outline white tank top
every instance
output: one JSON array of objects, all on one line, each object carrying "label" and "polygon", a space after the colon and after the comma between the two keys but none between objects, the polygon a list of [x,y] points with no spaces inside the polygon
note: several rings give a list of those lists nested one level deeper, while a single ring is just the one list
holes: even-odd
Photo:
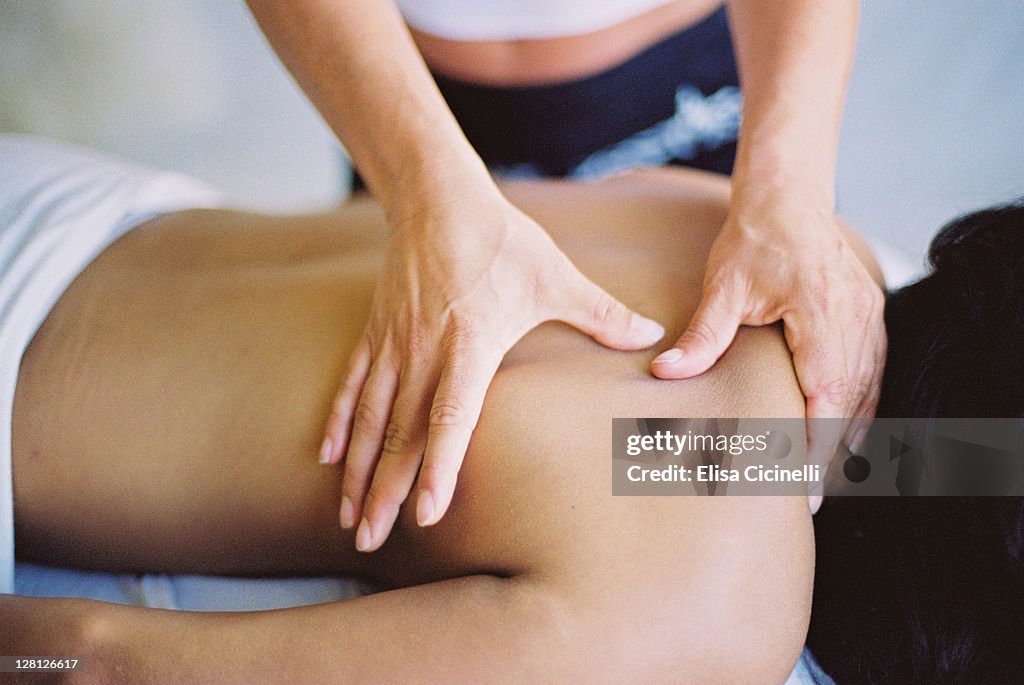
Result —
[{"label": "white tank top", "polygon": [[395,0],[407,23],[420,31],[452,40],[509,40],[550,38],[583,34],[609,27],[640,15],[671,0]]}]

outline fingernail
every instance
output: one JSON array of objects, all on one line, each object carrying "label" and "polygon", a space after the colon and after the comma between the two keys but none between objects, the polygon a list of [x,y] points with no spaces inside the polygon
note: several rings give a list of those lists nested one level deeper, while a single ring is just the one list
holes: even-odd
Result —
[{"label": "fingernail", "polygon": [[332,451],[333,444],[331,438],[327,436],[324,440],[321,447],[319,455],[319,464],[325,464],[329,463]]},{"label": "fingernail", "polygon": [[370,547],[372,543],[372,537],[368,520],[364,517],[361,522],[357,531],[355,544],[358,551],[363,552],[367,551]]},{"label": "fingernail", "polygon": [[631,320],[630,327],[631,332],[638,338],[643,341],[650,341],[650,345],[661,339],[665,334],[665,329],[657,322],[637,314],[633,313]]},{"label": "fingernail", "polygon": [[353,527],[354,523],[354,508],[350,498],[342,495],[340,507],[340,523],[343,529],[349,529]]},{"label": "fingernail", "polygon": [[823,502],[823,496],[819,495],[812,495],[808,497],[809,503],[809,509],[812,516],[816,514],[820,508]]},{"label": "fingernail", "polygon": [[671,364],[680,361],[684,355],[680,349],[676,348],[672,348],[662,353],[655,358],[652,363],[659,364]]},{"label": "fingernail", "polygon": [[417,522],[419,526],[427,526],[434,523],[435,506],[433,498],[431,494],[428,490],[421,490],[418,497],[417,504]]},{"label": "fingernail", "polygon": [[867,431],[864,427],[855,432],[849,446],[850,452],[853,454],[863,456],[861,452]]}]

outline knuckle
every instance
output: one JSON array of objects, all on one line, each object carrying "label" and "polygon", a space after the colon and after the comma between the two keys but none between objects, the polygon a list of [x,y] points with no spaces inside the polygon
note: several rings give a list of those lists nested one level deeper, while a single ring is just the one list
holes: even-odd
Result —
[{"label": "knuckle", "polygon": [[620,312],[621,305],[611,296],[607,293],[602,291],[597,298],[592,309],[592,317],[595,322],[600,323],[607,323],[614,319]]},{"label": "knuckle", "polygon": [[466,412],[464,406],[459,402],[450,397],[445,399],[435,402],[430,411],[428,424],[431,430],[443,429],[453,427],[459,427],[465,425],[466,419]]},{"label": "knuckle", "polygon": [[412,444],[412,433],[403,425],[397,421],[393,421],[386,427],[382,452],[383,455],[397,455],[406,452]]},{"label": "knuckle", "polygon": [[422,483],[427,484],[434,484],[443,483],[448,480],[450,469],[448,465],[441,461],[436,459],[425,460],[421,466],[419,476]]},{"label": "knuckle", "polygon": [[332,413],[340,416],[345,414],[351,409],[355,395],[358,389],[349,385],[349,381],[345,381],[347,382],[335,396],[332,403],[331,408]]},{"label": "knuckle", "polygon": [[836,293],[832,275],[827,272],[813,270],[808,273],[802,274],[796,281],[793,287],[793,292],[796,300],[802,302],[805,306],[813,311],[829,311],[835,303],[835,297]]},{"label": "knuckle", "polygon": [[854,293],[852,305],[855,318],[858,322],[866,323],[879,308],[879,295],[876,294],[877,289],[862,288]]},{"label": "knuckle", "polygon": [[751,291],[752,281],[748,275],[737,270],[729,270],[725,271],[718,271],[714,273],[709,273],[702,285],[701,296],[702,301],[709,303],[712,307],[716,307],[725,302],[733,301],[735,295]]},{"label": "knuckle", "polygon": [[430,336],[426,330],[420,326],[414,326],[406,333],[405,348],[406,354],[412,358],[418,358],[426,354],[429,350],[431,346]]},{"label": "knuckle", "polygon": [[831,294],[824,284],[808,284],[801,288],[802,299],[806,300],[812,312],[821,313],[829,312],[832,308],[833,304],[833,299]]},{"label": "knuckle", "polygon": [[364,503],[364,510],[368,512],[374,512],[379,513],[396,509],[401,505],[402,499],[394,489],[375,484],[367,494]]},{"label": "knuckle", "polygon": [[859,413],[864,416],[870,417],[874,417],[877,411],[878,403],[878,397],[875,395],[869,395],[863,403]]},{"label": "knuckle", "polygon": [[477,338],[477,331],[479,324],[475,317],[465,314],[453,313],[445,330],[444,337],[445,348],[457,353],[468,351],[475,345]]},{"label": "knuckle", "polygon": [[354,415],[354,423],[353,430],[369,434],[378,434],[384,427],[384,421],[383,417],[376,409],[365,402],[362,401],[357,404]]},{"label": "knuckle", "polygon": [[363,463],[356,463],[350,459],[346,459],[344,463],[342,486],[343,493],[349,496],[353,501],[357,501],[365,490],[366,486],[367,464]]},{"label": "knuckle", "polygon": [[718,336],[715,330],[705,320],[697,320],[692,322],[686,331],[683,336],[686,342],[716,348],[718,344]]},{"label": "knuckle", "polygon": [[351,396],[359,392],[363,384],[363,376],[359,375],[354,372],[349,372],[345,377],[335,399],[336,404],[340,404]]},{"label": "knuckle", "polygon": [[852,387],[848,380],[844,378],[837,378],[821,383],[815,390],[816,395],[824,398],[829,402],[833,404],[840,405],[846,403],[852,395]]},{"label": "knuckle", "polygon": [[870,396],[873,386],[873,377],[870,375],[863,375],[858,380],[851,388],[852,395],[851,399],[859,402],[861,400]]}]

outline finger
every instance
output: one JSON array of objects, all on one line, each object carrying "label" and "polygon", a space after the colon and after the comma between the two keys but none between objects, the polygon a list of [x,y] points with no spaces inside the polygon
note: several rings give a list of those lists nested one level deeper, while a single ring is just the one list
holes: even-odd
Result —
[{"label": "finger", "polygon": [[659,341],[665,334],[664,328],[658,323],[631,310],[583,275],[571,265],[573,271],[569,281],[564,309],[556,313],[556,318],[569,324],[590,336],[602,345],[619,350],[636,350],[648,347]]},{"label": "finger", "polygon": [[860,383],[866,390],[854,414],[854,418],[844,440],[854,454],[861,454],[865,438],[877,410],[886,355],[887,343],[884,327],[881,323],[882,315],[880,311],[876,317],[878,334],[871,337],[871,343],[873,348],[867,356],[870,361],[862,370],[862,377]]},{"label": "finger", "polygon": [[459,470],[465,456],[474,429],[479,419],[487,390],[501,360],[501,355],[496,352],[484,353],[468,351],[464,354],[452,354],[442,370],[440,380],[429,414],[427,444],[417,484],[417,521],[420,526],[433,525],[445,514],[453,496]]},{"label": "finger", "polygon": [[399,380],[398,392],[382,446],[380,457],[375,466],[371,483],[362,508],[362,517],[356,537],[356,546],[359,551],[367,552],[376,550],[386,541],[399,514],[401,506],[406,500],[418,473],[426,442],[426,432],[421,425],[422,417],[426,416],[434,390],[437,386],[437,374],[415,361],[407,359]]},{"label": "finger", "polygon": [[812,400],[808,399],[807,436],[807,454],[808,464],[819,466],[818,478],[810,482],[808,488],[809,504],[812,515],[816,513],[822,502],[827,474],[841,444],[841,440],[846,422],[839,416],[819,413],[835,406],[831,405],[816,410],[819,414],[812,418]]},{"label": "finger", "polygon": [[881,333],[875,347],[875,364],[873,370],[872,383],[865,401],[865,413],[873,417],[877,411],[880,399],[881,386],[884,378],[884,373],[887,359],[888,345],[887,334],[884,327],[884,322],[881,325]]},{"label": "finger", "polygon": [[326,424],[325,435],[319,455],[320,464],[336,464],[347,448],[355,408],[370,370],[372,355],[368,336],[364,335],[351,356],[346,374],[341,386],[333,401],[331,412]]},{"label": "finger", "polygon": [[351,438],[344,459],[340,521],[342,528],[351,528],[359,518],[365,494],[373,471],[379,456],[398,385],[398,374],[393,363],[378,358],[371,370],[355,409],[352,423]]},{"label": "finger", "polygon": [[855,313],[860,315],[853,320],[860,323],[859,329],[863,329],[861,353],[853,384],[854,395],[851,399],[852,404],[850,415],[853,419],[844,436],[843,440],[853,453],[857,453],[877,408],[886,344],[884,321],[884,298],[876,286],[870,290],[857,296]]},{"label": "finger", "polygon": [[[845,347],[841,336],[829,327],[810,322],[810,317],[796,315],[784,318],[785,334],[792,353],[798,381],[806,399],[808,438],[808,460],[811,465],[827,466],[834,455],[848,423],[849,381],[847,376]],[[822,321],[824,317],[818,316],[817,320]]]},{"label": "finger", "polygon": [[870,400],[871,388],[878,375],[877,349],[880,339],[884,341],[883,303],[884,299],[878,287],[872,283],[869,287],[851,292],[851,312],[847,326],[851,333],[859,333],[859,356],[850,360],[853,364],[850,369],[851,393],[848,416],[855,418],[863,414]]},{"label": "finger", "polygon": [[850,382],[848,399],[842,416],[849,420],[845,427],[842,443],[851,449],[856,435],[858,438],[869,426],[871,420],[865,420],[864,411],[864,402],[868,395],[874,373],[875,357],[873,332],[870,328],[871,317],[854,328],[857,340],[847,345],[846,350],[856,349],[859,353],[856,359],[848,353],[847,366],[848,378]]},{"label": "finger", "polygon": [[678,379],[691,377],[704,372],[716,362],[731,344],[742,321],[742,303],[733,301],[729,293],[718,291],[705,294],[687,328],[672,348],[663,352],[652,361],[651,370],[656,377],[667,379]]}]

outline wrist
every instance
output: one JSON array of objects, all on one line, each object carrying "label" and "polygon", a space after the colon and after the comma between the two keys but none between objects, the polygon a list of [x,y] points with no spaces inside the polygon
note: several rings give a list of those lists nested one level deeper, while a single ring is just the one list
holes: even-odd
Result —
[{"label": "wrist", "polygon": [[377,194],[389,224],[393,227],[405,221],[408,217],[435,214],[459,199],[468,195],[496,191],[496,187],[485,165],[471,148],[467,150],[444,150],[436,148],[411,154],[401,172],[384,188],[378,189]]},{"label": "wrist", "polygon": [[831,135],[793,134],[791,126],[771,130],[749,129],[742,132],[732,177],[732,202],[763,204],[781,201],[804,204],[813,209],[834,209],[836,142]]},{"label": "wrist", "polygon": [[801,206],[811,212],[833,213],[835,204],[834,164],[795,156],[775,155],[763,155],[742,163],[737,159],[731,186],[731,208],[761,211],[772,206]]},{"label": "wrist", "polygon": [[410,179],[395,188],[386,200],[381,200],[388,226],[393,230],[411,222],[420,225],[429,225],[433,223],[444,223],[459,211],[458,206],[465,206],[466,201],[491,196],[500,196],[500,192],[487,173],[467,173],[449,168],[437,170],[436,174],[425,173],[422,178]]},{"label": "wrist", "polygon": [[836,219],[830,196],[822,189],[815,189],[798,181],[783,183],[776,180],[763,185],[751,184],[740,190],[734,187],[729,209],[729,219],[728,224],[751,236],[759,235],[766,240],[788,239],[783,236],[801,236],[800,240],[807,239],[813,233],[821,234],[826,227],[838,230]]}]

